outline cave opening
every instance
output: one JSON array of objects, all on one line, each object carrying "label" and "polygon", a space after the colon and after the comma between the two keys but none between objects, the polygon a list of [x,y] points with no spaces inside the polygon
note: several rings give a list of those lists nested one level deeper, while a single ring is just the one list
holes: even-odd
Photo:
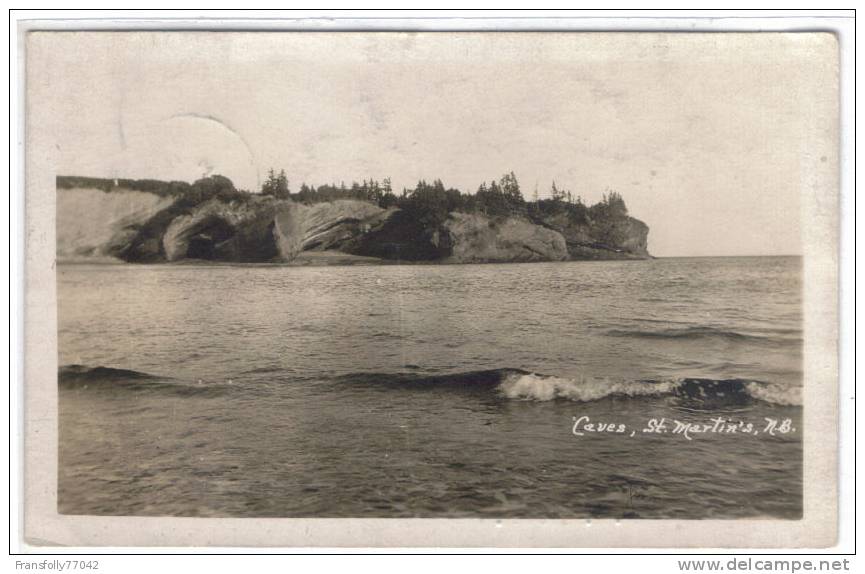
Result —
[{"label": "cave opening", "polygon": [[187,258],[209,260],[219,259],[220,255],[222,244],[233,237],[235,233],[234,227],[223,219],[214,217],[203,221],[198,227],[195,234],[189,238],[187,250]]}]

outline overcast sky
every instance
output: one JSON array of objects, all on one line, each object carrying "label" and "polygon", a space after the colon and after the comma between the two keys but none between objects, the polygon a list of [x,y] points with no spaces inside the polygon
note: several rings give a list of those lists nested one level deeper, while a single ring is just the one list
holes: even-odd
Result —
[{"label": "overcast sky", "polygon": [[230,177],[239,188],[256,189],[270,167],[286,169],[293,192],[301,185],[391,177],[397,190],[422,178],[473,192],[481,182],[514,170],[526,197],[548,195],[551,181],[592,203],[608,189],[622,193],[632,214],[650,225],[649,250],[656,255],[800,254],[799,198],[811,177],[808,166],[834,164],[835,42],[826,34],[626,34],[245,33],[44,33],[33,35],[29,47],[32,123],[57,137],[51,156],[57,174],[191,180],[215,172]]}]

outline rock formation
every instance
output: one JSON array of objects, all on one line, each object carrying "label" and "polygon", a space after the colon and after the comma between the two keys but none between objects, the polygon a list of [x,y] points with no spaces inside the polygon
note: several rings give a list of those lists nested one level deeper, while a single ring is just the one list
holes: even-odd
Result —
[{"label": "rock formation", "polygon": [[492,217],[477,213],[451,212],[441,224],[425,224],[396,207],[385,209],[366,201],[343,199],[306,205],[292,200],[233,192],[229,197],[214,196],[196,203],[188,201],[182,190],[163,193],[105,185],[101,187],[76,187],[76,180],[69,178],[58,188],[57,251],[60,260],[108,255],[124,261],[152,263],[191,260],[288,263],[317,252],[342,253],[339,263],[361,255],[363,261],[467,263],[554,261],[589,259],[642,259],[650,257],[647,250],[648,227],[642,221],[626,216],[604,221],[586,220],[576,223],[565,215],[556,214],[533,220],[519,215]]}]

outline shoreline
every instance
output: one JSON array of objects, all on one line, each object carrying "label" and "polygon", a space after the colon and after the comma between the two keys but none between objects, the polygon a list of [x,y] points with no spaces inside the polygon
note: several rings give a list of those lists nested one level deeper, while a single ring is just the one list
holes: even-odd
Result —
[{"label": "shoreline", "polygon": [[253,262],[200,259],[189,258],[176,261],[165,261],[145,263],[134,263],[108,256],[55,258],[56,264],[61,265],[149,266],[246,266],[269,267],[320,267],[409,265],[416,266],[456,266],[469,265],[559,263],[620,261],[647,261],[659,258],[654,256],[642,257],[622,257],[610,258],[520,261],[496,261],[492,260],[464,261],[455,261],[446,259],[434,260],[396,260],[349,254],[336,251],[307,251],[300,254],[291,261]]},{"label": "shoreline", "polygon": [[54,264],[64,266],[100,266],[149,267],[153,266],[180,267],[184,266],[201,267],[334,267],[377,266],[444,266],[537,264],[550,263],[578,263],[633,262],[673,259],[725,259],[748,258],[801,258],[801,255],[726,255],[704,256],[651,256],[643,258],[573,259],[558,261],[485,261],[457,262],[444,260],[434,261],[421,261],[391,260],[354,255],[331,251],[306,252],[291,262],[243,262],[197,259],[189,259],[173,262],[141,263],[130,263],[116,258],[105,256],[88,257],[56,258]]}]

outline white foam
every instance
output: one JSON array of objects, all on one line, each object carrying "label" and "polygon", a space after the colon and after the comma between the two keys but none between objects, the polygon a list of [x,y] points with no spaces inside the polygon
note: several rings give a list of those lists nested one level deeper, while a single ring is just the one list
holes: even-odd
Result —
[{"label": "white foam", "polygon": [[[683,380],[672,380],[660,382],[636,381],[616,381],[601,377],[564,378],[534,374],[523,374],[515,373],[507,376],[498,387],[498,392],[511,399],[546,401],[561,399],[583,402],[598,400],[610,396],[638,397],[643,396],[659,396],[673,394],[683,385]],[[755,399],[783,406],[798,406],[802,404],[801,389],[797,386],[785,386],[777,384],[760,382],[746,382],[743,386],[744,393]],[[708,399],[712,393],[700,386],[696,395],[701,399]],[[725,393],[717,390],[713,395],[723,398]]]},{"label": "white foam", "polygon": [[678,384],[674,382],[648,383],[644,382],[616,382],[603,378],[587,378],[571,379],[533,374],[515,374],[507,376],[497,389],[507,398],[546,401],[561,398],[583,402],[597,400],[611,395],[636,396],[652,396],[670,394]]},{"label": "white foam", "polygon": [[802,397],[801,388],[797,386],[785,387],[777,384],[750,382],[745,385],[746,392],[752,397],[756,399],[775,404],[785,406],[802,406]]}]

